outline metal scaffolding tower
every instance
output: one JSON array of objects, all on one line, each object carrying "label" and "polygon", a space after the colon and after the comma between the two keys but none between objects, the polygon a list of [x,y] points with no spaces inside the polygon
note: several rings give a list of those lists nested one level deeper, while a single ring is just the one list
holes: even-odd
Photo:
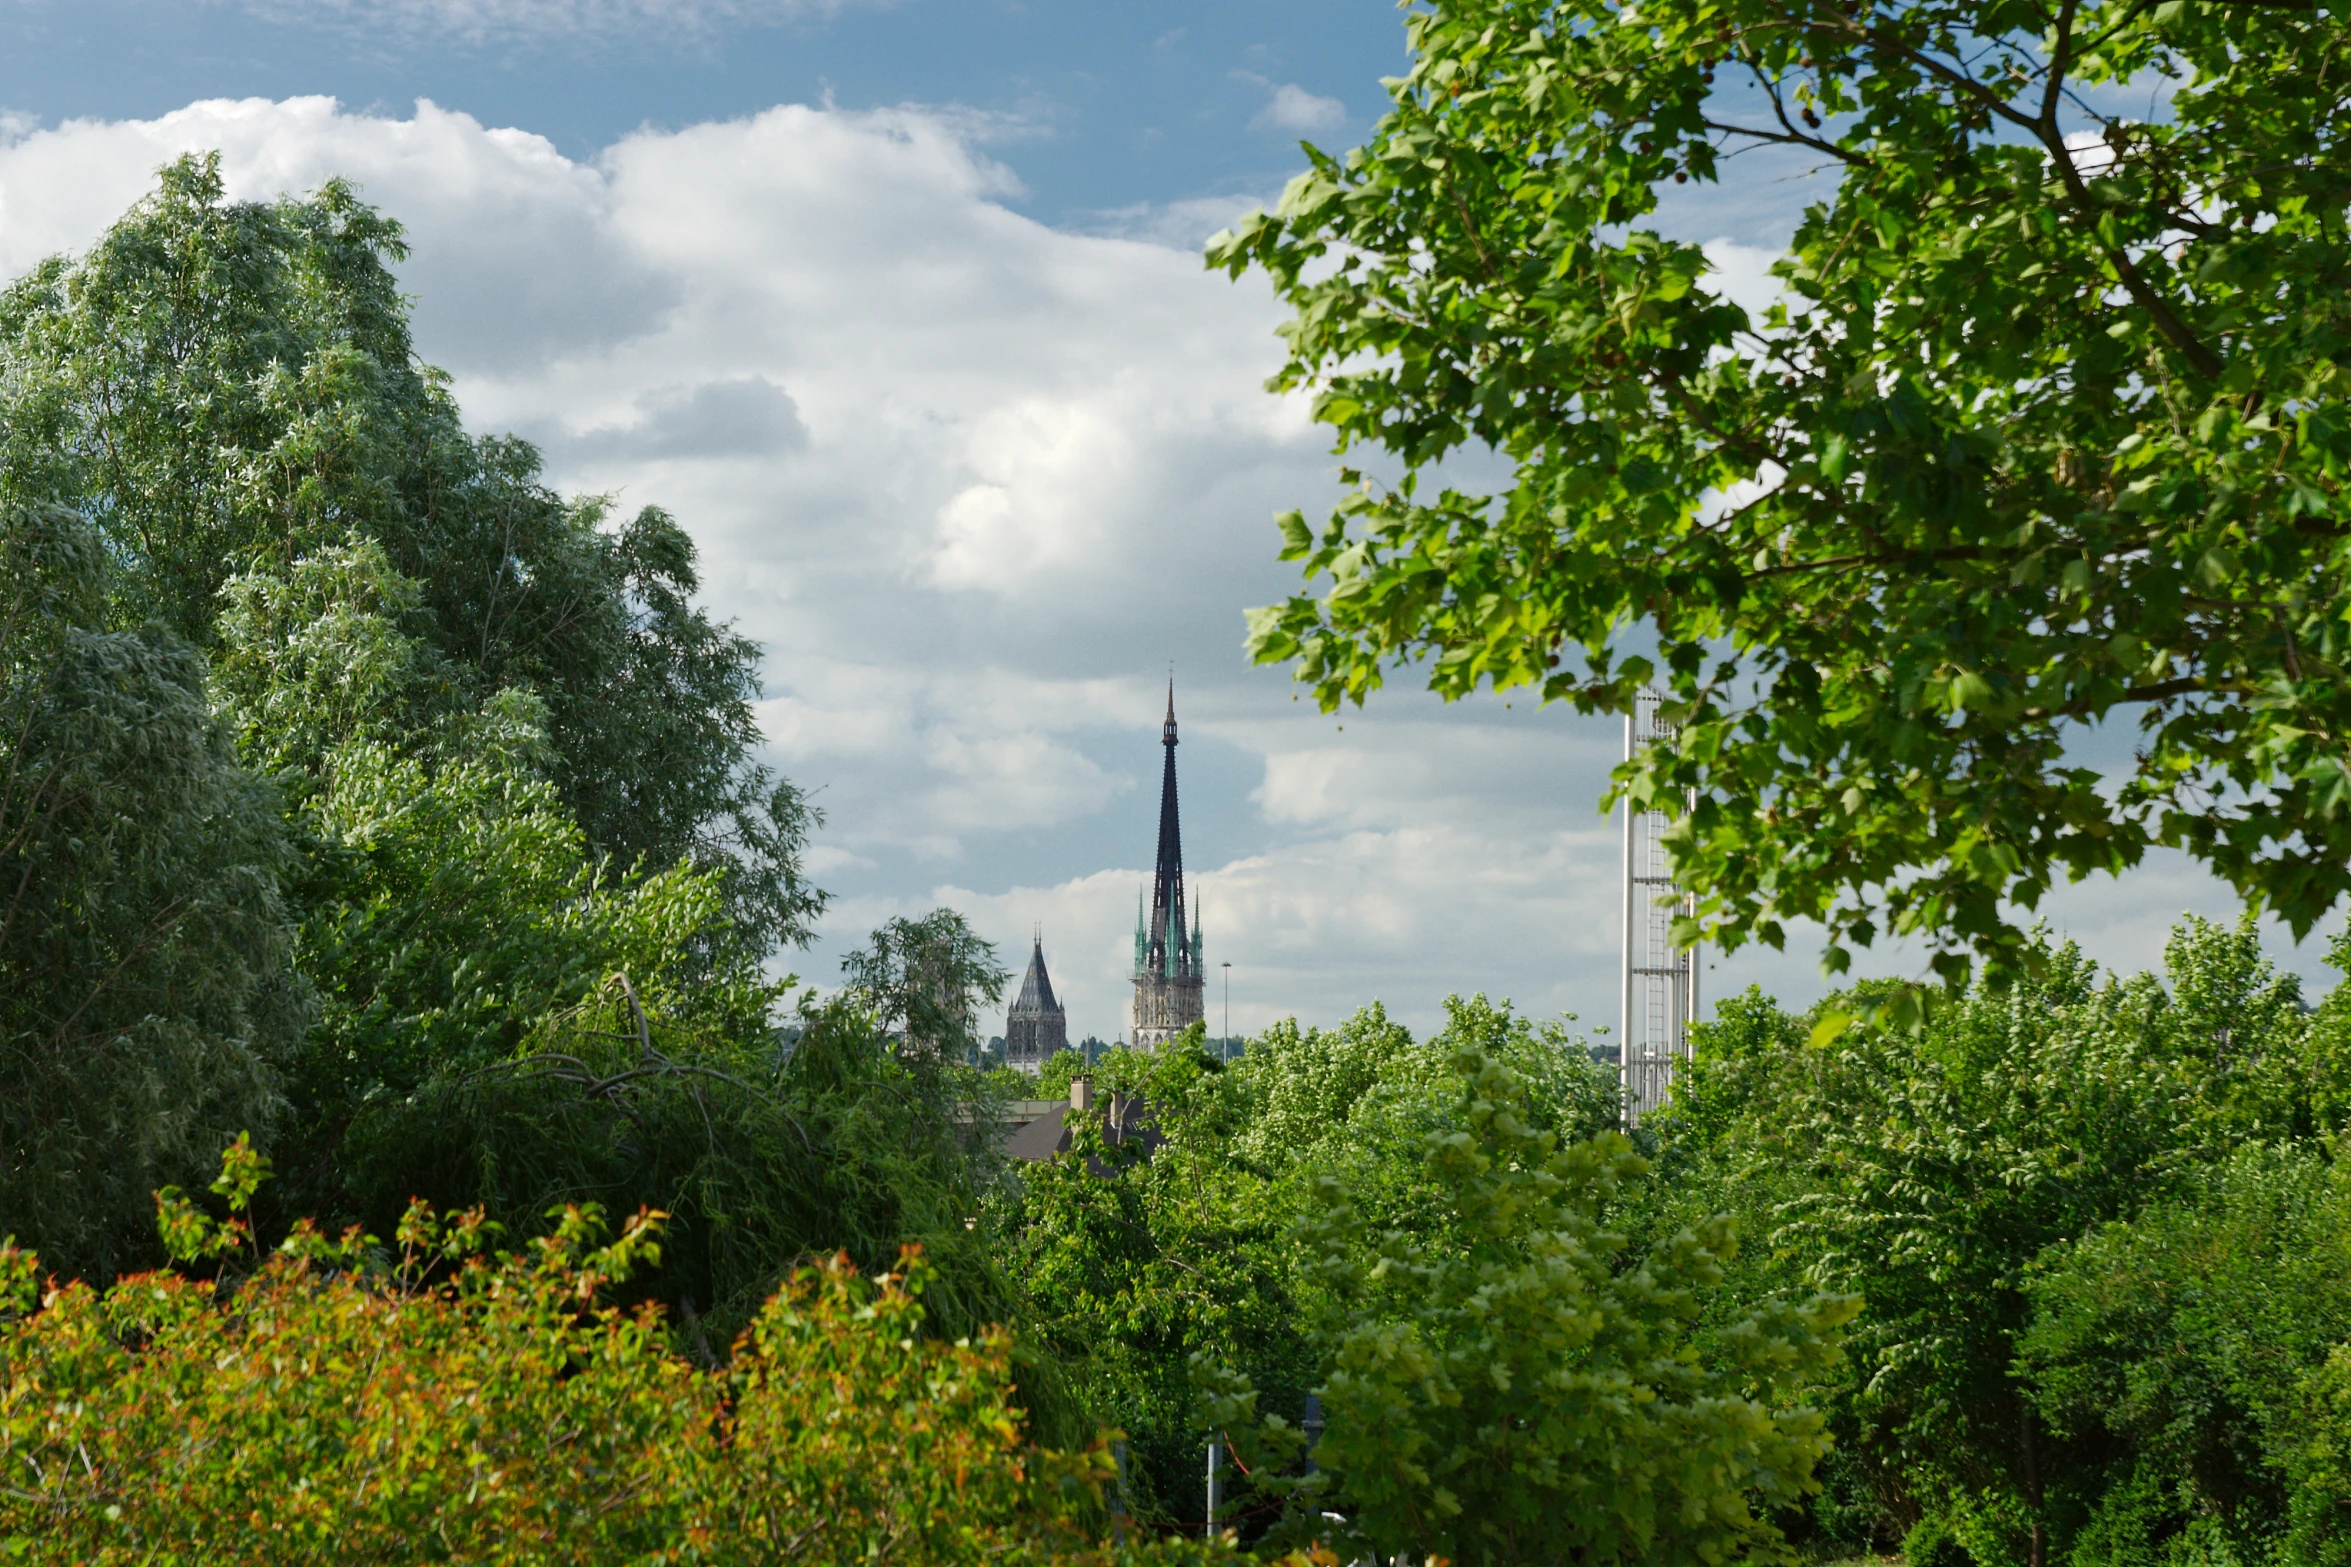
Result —
[{"label": "metal scaffolding tower", "polygon": [[[1697,950],[1674,947],[1670,932],[1674,918],[1694,911],[1694,898],[1676,890],[1663,840],[1668,818],[1660,811],[1637,811],[1629,800],[1624,807],[1623,986],[1619,1054],[1624,1123],[1629,1127],[1664,1101],[1679,1063],[1689,1057],[1689,1025],[1696,1019],[1699,999]],[[1673,740],[1677,727],[1660,719],[1661,694],[1644,690],[1626,721],[1626,760],[1633,760],[1641,746]]]}]

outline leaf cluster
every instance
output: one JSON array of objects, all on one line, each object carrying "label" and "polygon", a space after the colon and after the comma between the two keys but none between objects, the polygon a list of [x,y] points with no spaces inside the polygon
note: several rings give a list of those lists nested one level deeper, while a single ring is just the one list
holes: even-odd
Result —
[{"label": "leaf cluster", "polygon": [[[1831,969],[1882,934],[1919,938],[1947,984],[2033,956],[2021,920],[2058,880],[2124,871],[2157,845],[2180,847],[2301,934],[2349,891],[2346,473],[2351,470],[2351,29],[2335,1],[2179,0],[1441,0],[1406,17],[1412,62],[1367,143],[1341,157],[1316,150],[1277,206],[1210,242],[1211,267],[1265,273],[1291,311],[1275,390],[1303,393],[1352,459],[1347,496],[1320,527],[1286,516],[1283,550],[1318,586],[1252,617],[1256,657],[1291,663],[1326,706],[1364,699],[1394,669],[1417,663],[1447,698],[1489,685],[1619,713],[1655,683],[1678,736],[1620,768],[1611,798],[1670,813],[1677,874],[1699,894],[1691,931],[1718,945],[1781,944],[1794,919],[1826,925]],[[1665,192],[1809,168],[1826,183],[1771,270],[1780,299],[1756,312],[1731,299],[1700,246],[1662,232]],[[2124,722],[2138,731],[2128,762],[2090,766],[2082,748]],[[1488,452],[1508,465],[1508,482],[1480,492],[1457,460]],[[2112,106],[2144,91],[2163,109],[2134,121]]]}]

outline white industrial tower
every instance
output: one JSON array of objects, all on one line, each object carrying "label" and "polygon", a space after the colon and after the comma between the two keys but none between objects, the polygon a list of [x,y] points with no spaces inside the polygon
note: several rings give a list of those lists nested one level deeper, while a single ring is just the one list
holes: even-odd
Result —
[{"label": "white industrial tower", "polygon": [[[1623,1118],[1628,1128],[1664,1101],[1677,1069],[1690,1053],[1689,1025],[1696,1019],[1699,1000],[1697,951],[1673,946],[1670,928],[1675,917],[1694,912],[1695,899],[1676,890],[1662,838],[1668,822],[1664,812],[1637,810],[1629,799],[1624,805],[1623,982],[1619,1041]],[[1644,689],[1626,720],[1626,760],[1633,760],[1641,746],[1672,742],[1677,727],[1660,719],[1661,694]]]}]

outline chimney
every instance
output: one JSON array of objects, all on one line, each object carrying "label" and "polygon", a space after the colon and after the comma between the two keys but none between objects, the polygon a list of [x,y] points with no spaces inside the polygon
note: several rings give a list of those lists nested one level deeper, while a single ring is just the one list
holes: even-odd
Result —
[{"label": "chimney", "polygon": [[1090,1110],[1092,1103],[1092,1092],[1090,1079],[1082,1076],[1071,1079],[1069,1104],[1071,1112],[1084,1112]]}]

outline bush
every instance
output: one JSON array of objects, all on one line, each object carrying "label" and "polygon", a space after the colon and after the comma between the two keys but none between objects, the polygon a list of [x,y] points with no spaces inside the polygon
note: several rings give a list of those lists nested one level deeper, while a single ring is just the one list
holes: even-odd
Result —
[{"label": "bush", "polygon": [[36,1259],[10,1244],[0,1248],[0,1305],[16,1319],[0,1331],[0,1551],[30,1562],[764,1561],[957,1563],[1207,1558],[1219,1548],[1168,1543],[1107,1550],[1099,1540],[1111,1464],[1103,1445],[1066,1453],[1028,1444],[1016,1406],[1011,1342],[1000,1330],[951,1344],[922,1336],[925,1260],[910,1247],[896,1272],[867,1278],[839,1259],[801,1269],[740,1338],[731,1365],[704,1371],[673,1353],[657,1306],[624,1311],[603,1300],[607,1286],[660,1259],[660,1214],[641,1211],[607,1244],[593,1208],[565,1208],[552,1233],[511,1254],[484,1251],[493,1228],[476,1212],[449,1219],[412,1205],[389,1256],[357,1230],[332,1239],[304,1225],[270,1258],[258,1260],[242,1214],[266,1168],[240,1138],[213,1189],[230,1200],[225,1223],[169,1188],[159,1198],[165,1237],[183,1263],[223,1267],[216,1281],[171,1272],[128,1276],[104,1293],[74,1282],[35,1298]]}]

